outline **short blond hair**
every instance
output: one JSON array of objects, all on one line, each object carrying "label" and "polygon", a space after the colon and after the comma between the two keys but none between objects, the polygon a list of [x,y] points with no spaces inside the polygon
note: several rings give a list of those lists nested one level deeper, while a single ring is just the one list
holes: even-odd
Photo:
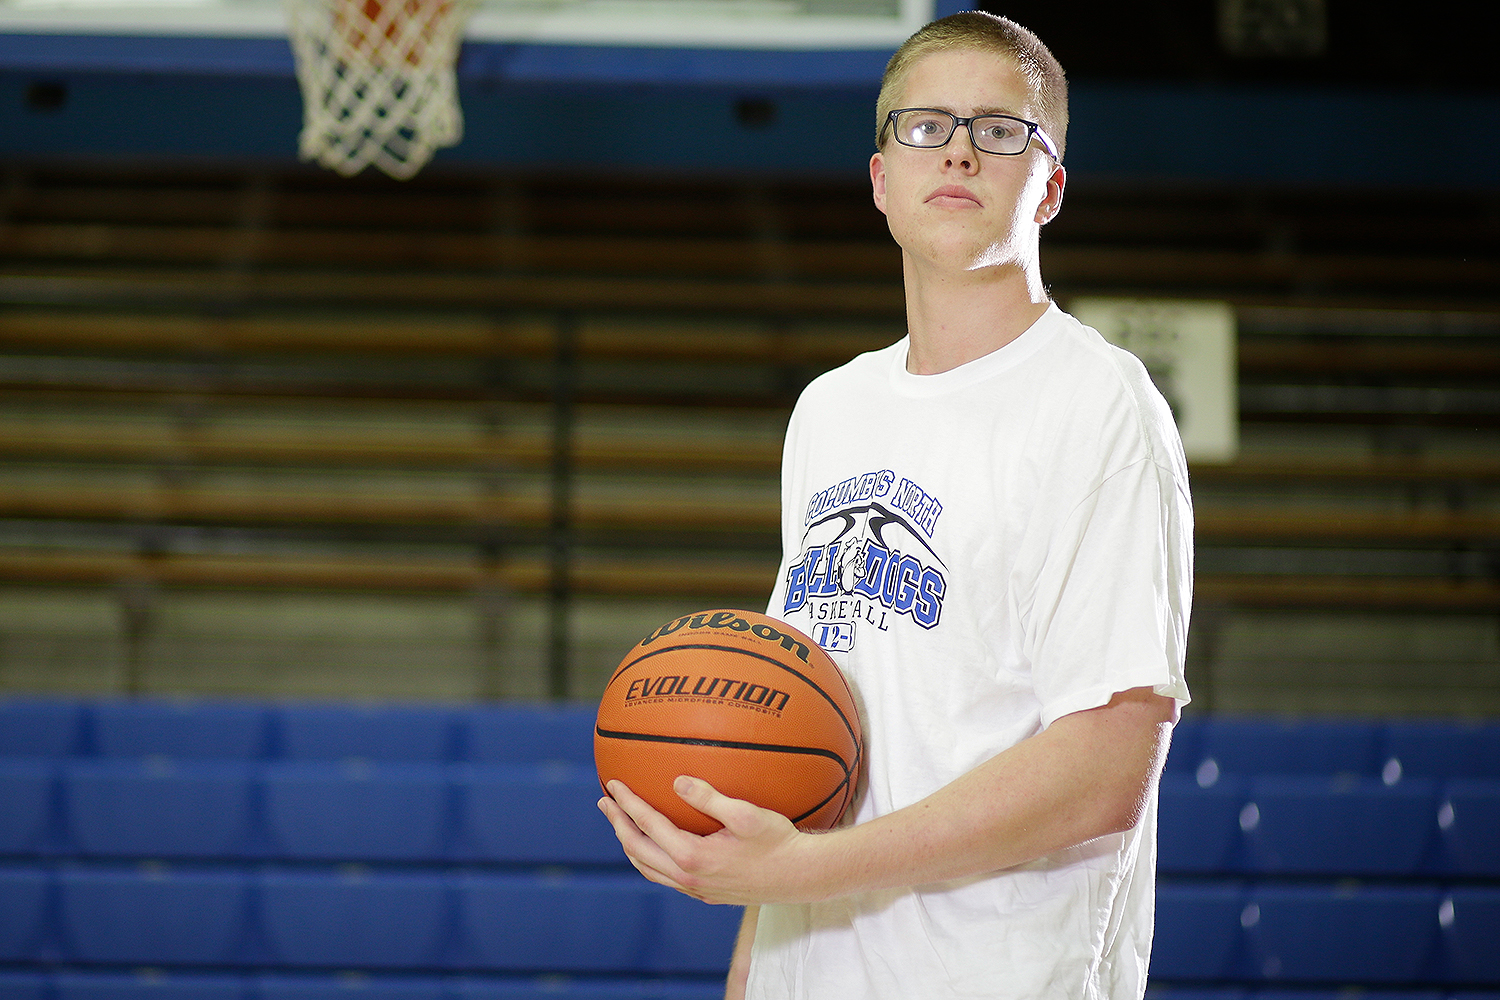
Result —
[{"label": "short blond hair", "polygon": [[881,147],[889,112],[894,109],[911,68],[920,59],[935,52],[971,48],[1003,55],[1013,60],[1028,82],[1032,105],[1030,112],[1056,145],[1059,160],[1064,153],[1068,120],[1067,80],[1061,65],[1035,34],[1010,19],[982,12],[970,11],[948,16],[929,23],[906,40],[890,59],[885,70],[876,108],[876,147]]}]

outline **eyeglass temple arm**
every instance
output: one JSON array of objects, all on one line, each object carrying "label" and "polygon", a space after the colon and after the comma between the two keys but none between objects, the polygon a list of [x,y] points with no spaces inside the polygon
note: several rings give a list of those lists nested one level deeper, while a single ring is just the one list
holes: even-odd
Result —
[{"label": "eyeglass temple arm", "polygon": [[1040,141],[1046,153],[1056,162],[1060,164],[1060,158],[1057,152],[1056,147],[1045,131],[1038,125],[1031,126],[1033,136]]}]

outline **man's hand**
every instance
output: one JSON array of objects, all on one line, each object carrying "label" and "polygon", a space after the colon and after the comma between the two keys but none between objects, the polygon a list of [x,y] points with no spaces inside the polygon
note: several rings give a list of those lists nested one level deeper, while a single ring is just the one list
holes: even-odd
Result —
[{"label": "man's hand", "polygon": [[683,831],[619,781],[611,781],[598,805],[612,825],[630,861],[647,878],[709,903],[747,905],[776,902],[805,902],[824,897],[815,885],[820,866],[813,858],[813,841],[825,839],[799,832],[786,817],[743,800],[727,797],[701,779],[684,776],[677,778],[673,788],[687,804],[721,822],[724,828],[706,837]]}]

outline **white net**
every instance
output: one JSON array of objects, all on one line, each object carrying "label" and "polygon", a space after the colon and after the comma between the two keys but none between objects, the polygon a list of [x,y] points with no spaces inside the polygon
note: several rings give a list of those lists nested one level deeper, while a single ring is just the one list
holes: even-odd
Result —
[{"label": "white net", "polygon": [[372,164],[393,177],[405,180],[415,175],[438,148],[456,144],[462,139],[463,125],[454,67],[463,31],[477,0],[283,0],[304,104],[304,123],[299,142],[301,156],[350,177]]}]

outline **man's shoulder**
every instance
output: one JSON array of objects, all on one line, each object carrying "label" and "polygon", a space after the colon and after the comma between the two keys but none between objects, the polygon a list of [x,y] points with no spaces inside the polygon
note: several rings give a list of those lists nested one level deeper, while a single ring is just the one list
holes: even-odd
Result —
[{"label": "man's shoulder", "polygon": [[1053,339],[1060,354],[1055,359],[1055,371],[1067,373],[1066,415],[1059,421],[1072,428],[1081,438],[1122,455],[1148,456],[1160,465],[1180,466],[1180,443],[1171,410],[1143,362],[1130,352],[1109,342],[1099,332],[1066,313],[1058,313],[1062,336]]},{"label": "man's shoulder", "polygon": [[1156,392],[1146,368],[1134,354],[1110,342],[1097,331],[1070,314],[1059,309],[1054,312],[1058,335],[1051,342],[1065,358],[1063,365],[1076,380],[1091,379],[1097,383],[1089,388],[1093,391],[1105,391],[1132,398]]},{"label": "man's shoulder", "polygon": [[837,393],[854,389],[866,391],[871,387],[888,381],[888,374],[897,354],[904,356],[906,342],[903,338],[885,347],[862,353],[842,364],[818,375],[807,386],[802,393],[804,400],[825,393]]}]

